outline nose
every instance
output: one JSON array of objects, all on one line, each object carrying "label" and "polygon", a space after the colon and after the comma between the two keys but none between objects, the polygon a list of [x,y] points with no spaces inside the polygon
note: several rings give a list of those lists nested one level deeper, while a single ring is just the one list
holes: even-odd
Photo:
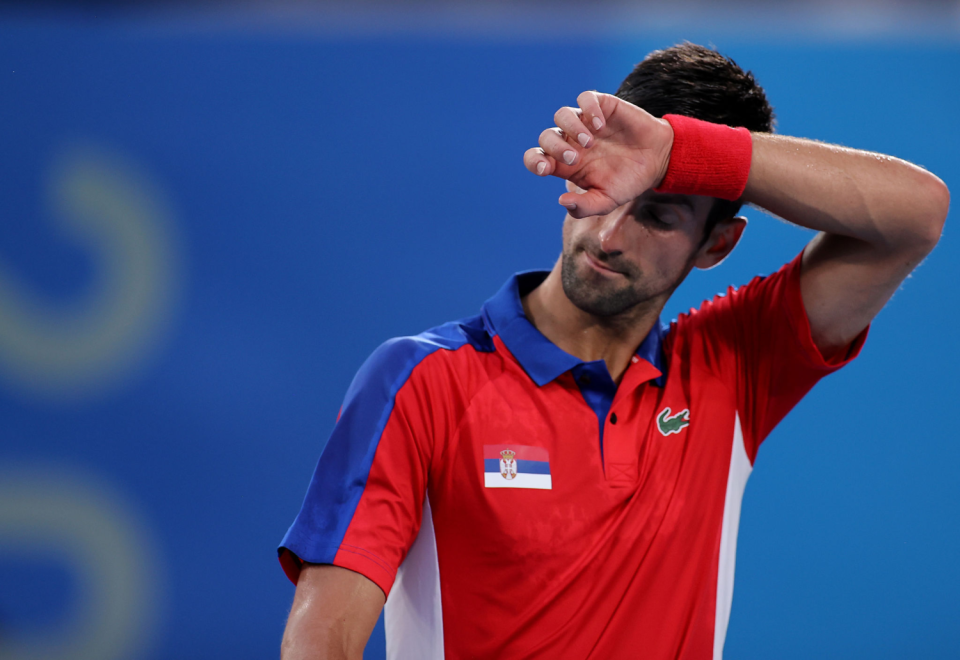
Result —
[{"label": "nose", "polygon": [[622,252],[625,241],[625,233],[624,226],[629,217],[626,208],[619,208],[602,218],[599,235],[600,247],[606,253]]}]

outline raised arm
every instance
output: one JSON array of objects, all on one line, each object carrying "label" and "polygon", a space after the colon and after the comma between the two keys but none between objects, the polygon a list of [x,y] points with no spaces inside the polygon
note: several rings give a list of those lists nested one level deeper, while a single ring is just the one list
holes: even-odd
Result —
[{"label": "raised arm", "polygon": [[364,649],[385,602],[383,591],[372,581],[358,573],[337,566],[305,564],[300,574],[293,604],[282,640],[281,660],[362,660]]},{"label": "raised arm", "polygon": [[871,321],[911,271],[922,261],[938,242],[949,206],[949,191],[940,179],[919,167],[893,157],[783,136],[753,134],[753,155],[744,200],[796,224],[820,231],[804,251],[801,279],[802,296],[817,346],[826,353],[848,345]]},{"label": "raised arm", "polygon": [[[795,138],[753,133],[749,175],[742,199],[796,224],[821,232],[804,251],[801,279],[802,295],[816,345],[827,355],[849,344],[872,320],[901,283],[937,243],[949,208],[949,191],[940,179],[919,167],[896,158]],[[557,128],[545,130],[540,137],[540,148],[528,149],[523,159],[528,170],[542,176],[553,175],[572,181],[581,192],[566,192],[559,200],[573,217],[603,215],[663,182],[670,163],[674,134],[671,124],[611,95],[585,92],[578,97],[579,108],[563,108],[554,115]]]}]

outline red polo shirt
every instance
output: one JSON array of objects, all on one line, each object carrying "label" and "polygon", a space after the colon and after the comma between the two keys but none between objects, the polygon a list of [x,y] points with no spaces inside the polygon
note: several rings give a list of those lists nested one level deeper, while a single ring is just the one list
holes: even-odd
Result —
[{"label": "red polo shirt", "polygon": [[388,594],[385,612],[388,658],[720,658],[729,615],[741,497],[760,442],[816,382],[857,354],[867,331],[853,343],[846,359],[826,362],[814,345],[799,291],[799,257],[775,274],[716,297],[664,329],[658,323],[640,347],[617,387],[601,361],[583,362],[549,342],[524,316],[520,298],[541,283],[546,273],[524,273],[511,278],[477,316],[384,344],[367,361],[348,390],[340,418],[322,454],[301,510],[282,543],[279,558],[295,582],[301,561],[339,565],[367,576]]}]

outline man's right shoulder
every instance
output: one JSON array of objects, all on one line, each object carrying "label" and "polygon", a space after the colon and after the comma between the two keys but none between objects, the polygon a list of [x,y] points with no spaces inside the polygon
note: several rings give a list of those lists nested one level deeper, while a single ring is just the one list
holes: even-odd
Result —
[{"label": "man's right shoulder", "polygon": [[496,353],[493,335],[480,314],[473,317],[447,323],[427,330],[417,335],[392,338],[380,345],[368,358],[358,372],[347,393],[347,398],[371,387],[378,389],[391,398],[412,378],[427,386],[452,378],[461,379],[468,377],[474,365],[481,367],[481,371],[485,371],[477,357]]}]

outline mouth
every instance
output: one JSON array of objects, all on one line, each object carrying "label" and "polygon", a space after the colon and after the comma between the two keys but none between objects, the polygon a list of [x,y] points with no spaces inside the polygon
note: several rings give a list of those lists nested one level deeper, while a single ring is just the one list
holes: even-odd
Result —
[{"label": "mouth", "polygon": [[625,275],[623,272],[613,269],[605,265],[590,254],[588,251],[584,250],[583,253],[588,264],[595,270],[606,276],[619,275]]}]

